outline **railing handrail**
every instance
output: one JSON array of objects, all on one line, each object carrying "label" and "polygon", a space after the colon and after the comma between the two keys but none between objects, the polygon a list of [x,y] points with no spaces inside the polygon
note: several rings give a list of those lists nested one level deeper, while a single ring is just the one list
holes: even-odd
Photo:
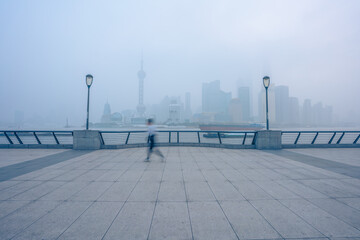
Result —
[{"label": "railing handrail", "polygon": [[[173,145],[192,144],[205,145],[207,144],[220,146],[231,145],[246,145],[254,146],[258,135],[258,131],[252,130],[195,130],[173,129],[161,129],[157,131],[160,139],[159,143]],[[318,145],[335,146],[347,145],[360,146],[360,131],[354,130],[345,131],[337,130],[332,131],[328,130],[317,131],[313,130],[292,130],[286,131],[281,131],[282,141],[282,146],[287,147],[293,147],[309,145],[314,146]],[[13,145],[48,145],[73,144],[74,141],[73,136],[75,130],[0,130],[0,134],[5,140],[6,144]],[[146,139],[140,137],[148,133],[146,129],[140,130],[126,130],[116,131],[98,130],[100,137],[101,145],[141,145],[146,144]],[[168,140],[163,140],[164,134],[168,134]],[[126,134],[115,137],[112,137],[111,134]]]},{"label": "railing handrail", "polygon": [[[258,131],[252,130],[217,130],[165,130],[159,130],[156,132],[207,132],[234,133],[246,133],[244,132],[251,133],[256,132]],[[323,130],[319,131],[313,130],[309,131],[309,130],[304,131],[302,130],[285,130],[280,132],[283,134],[284,133],[300,133],[298,132],[305,133],[344,133],[342,132],[349,133],[360,133],[360,130],[333,130],[335,131],[329,130]],[[35,132],[38,133],[42,132],[69,133],[73,133],[73,130],[0,130],[0,132],[27,132],[31,133]],[[115,131],[99,130],[95,130],[104,133],[118,133],[139,132],[147,132],[147,130],[129,130]]]},{"label": "railing handrail", "polygon": [[[196,146],[209,144],[213,146],[214,144],[218,146],[237,146],[241,147],[250,146],[255,146],[256,131],[227,131],[223,130],[219,131],[213,130],[196,130],[173,129],[169,130],[159,130],[156,132],[160,135],[164,134],[168,135],[167,140],[162,139],[156,143],[163,145],[196,145]],[[136,134],[141,134],[146,135],[148,131],[146,130],[130,130],[126,131],[99,131],[101,141],[104,146],[115,146],[136,145],[140,146],[146,145],[146,138],[139,140],[138,135]],[[107,141],[108,136],[105,134],[124,134],[120,139],[112,140],[111,139]],[[189,135],[185,134],[196,134],[189,139]],[[182,141],[181,137],[186,137]],[[134,134],[133,140],[130,140]]]},{"label": "railing handrail", "polygon": [[339,133],[344,133],[342,132],[349,133],[360,133],[360,130],[356,131],[358,130],[351,130],[347,131],[337,130],[332,131],[330,130],[318,131],[314,130],[308,131],[297,130],[299,131],[293,130],[289,131],[285,130],[286,131],[281,131],[282,135],[284,133],[300,133],[298,132],[305,133],[336,133],[334,132]]},{"label": "railing handrail", "polygon": [[[157,130],[157,132],[196,132],[206,132],[206,133],[210,132],[219,133],[217,132],[224,133],[253,133],[257,132],[253,130],[237,131],[229,131],[223,130],[219,131],[213,130]],[[149,132],[146,130],[137,130],[119,131],[107,131],[99,130],[99,132],[104,133],[129,133],[127,132],[136,133]]]},{"label": "railing handrail", "polygon": [[[47,137],[51,136],[51,140],[52,138],[56,144],[49,144],[52,145],[59,145],[64,143],[60,142],[59,137],[63,137],[67,135],[69,135],[73,136],[73,131],[69,130],[0,130],[0,134],[3,134],[6,138],[8,142],[8,144],[13,145],[17,145],[16,140],[20,146],[21,145],[28,145],[24,143],[24,139],[22,139],[22,137],[26,137],[33,136],[35,140],[36,143],[32,143],[30,144],[37,145],[44,145],[44,141],[41,140],[40,137],[44,137],[44,135]],[[11,139],[15,135],[16,141],[12,141],[15,139]]]},{"label": "railing handrail", "polygon": [[27,133],[26,132],[32,133],[34,132],[38,133],[43,132],[48,132],[53,133],[51,132],[59,133],[57,132],[68,133],[73,133],[73,130],[0,130],[0,134],[2,132],[12,133],[10,132],[16,132],[18,133],[23,132]]},{"label": "railing handrail", "polygon": [[[342,131],[337,130],[333,131],[281,131],[282,136],[290,134],[294,134],[295,140],[293,143],[286,143],[282,142],[282,145],[307,145],[305,144],[311,145],[315,145],[322,144],[330,146],[335,145],[347,144],[348,145],[358,145],[357,142],[359,141],[360,137],[360,131],[353,131],[355,130],[347,131]],[[302,136],[309,137],[303,134],[310,134],[314,135],[311,141],[307,143],[298,143],[300,136]],[[331,135],[328,140],[327,138],[325,143],[316,143],[316,139],[317,140],[319,135],[323,135],[325,134],[329,134]],[[347,135],[352,134],[355,138],[351,139],[352,143],[343,143],[341,142],[343,139],[345,135]],[[333,139],[337,136],[336,140]]]}]

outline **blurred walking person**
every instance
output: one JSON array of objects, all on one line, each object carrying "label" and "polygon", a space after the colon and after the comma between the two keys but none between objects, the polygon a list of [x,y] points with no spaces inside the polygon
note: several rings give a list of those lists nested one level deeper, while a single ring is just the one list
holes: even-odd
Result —
[{"label": "blurred walking person", "polygon": [[148,146],[147,157],[145,160],[146,162],[150,161],[150,157],[152,153],[153,152],[158,155],[162,158],[162,162],[164,160],[164,156],[159,149],[155,148],[155,147],[156,127],[153,124],[153,118],[152,120],[151,118],[147,120],[148,130]]}]

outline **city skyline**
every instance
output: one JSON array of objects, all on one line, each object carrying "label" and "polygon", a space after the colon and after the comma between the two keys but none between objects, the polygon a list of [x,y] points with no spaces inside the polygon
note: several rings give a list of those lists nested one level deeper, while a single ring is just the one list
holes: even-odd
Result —
[{"label": "city skyline", "polygon": [[[102,111],[102,114],[97,116],[93,119],[92,124],[97,123],[109,123],[111,118],[118,123],[131,123],[131,118],[137,118],[136,124],[142,124],[146,118],[157,118],[160,123],[177,123],[179,124],[187,122],[202,123],[206,122],[229,123],[238,123],[265,122],[265,107],[264,89],[261,89],[258,93],[257,107],[251,103],[255,102],[250,91],[250,87],[243,84],[237,88],[237,94],[233,98],[231,92],[223,92],[220,86],[222,81],[217,80],[203,83],[203,92],[200,96],[204,96],[204,85],[207,89],[211,89],[209,93],[205,93],[208,97],[204,100],[202,105],[197,110],[192,108],[191,95],[188,91],[181,96],[164,96],[160,103],[149,103],[143,105],[144,109],[143,115],[139,116],[139,107],[122,109],[117,108],[111,113],[109,100],[107,99]],[[282,85],[276,86],[273,82],[270,87],[269,100],[269,104],[270,122],[278,126],[332,126],[334,118],[332,107],[322,102],[314,102],[310,99],[306,99],[299,103],[299,97],[289,95],[290,90],[288,86]],[[169,121],[169,105],[174,102],[180,106],[177,113],[179,116],[176,122]],[[34,122],[35,120],[29,121],[24,116],[24,112],[20,111],[15,111],[13,125],[19,125],[20,122]],[[236,115],[238,120],[234,121],[230,108],[234,111],[237,111]],[[200,119],[194,120],[194,114],[205,114]],[[216,98],[217,90],[220,94],[220,98],[225,97],[224,102]],[[307,107],[307,114],[313,115],[307,118],[304,112]],[[186,116],[185,109],[193,114]],[[314,113],[312,109],[317,109],[320,113]],[[69,118],[66,116],[66,125],[68,125]],[[205,103],[211,98],[214,102]],[[141,88],[139,85],[139,94],[141,94]],[[211,115],[216,113],[220,114],[219,116]],[[123,113],[128,111],[128,115]],[[112,116],[113,113],[118,116]],[[100,124],[99,127],[105,126]],[[326,114],[322,114],[325,110]]]},{"label": "city skyline", "polygon": [[[130,104],[128,107],[122,108],[117,107],[117,112],[128,111],[132,109],[136,112],[138,117],[145,118],[146,109],[157,103],[154,101],[145,101],[149,103],[144,104],[144,93],[146,86],[144,83],[144,79],[146,75],[145,71],[143,69],[143,55],[141,52],[141,60],[140,69],[137,73],[137,77],[139,81],[138,88],[138,102],[136,107],[130,107],[135,104]],[[231,95],[239,97],[239,93],[240,89],[247,89],[249,96],[255,96],[262,92],[264,89],[260,87],[260,89],[254,87],[254,81],[247,81],[240,77],[239,79],[243,79],[237,81],[237,87],[232,88],[229,92]],[[259,99],[252,97],[249,100],[249,107],[248,112],[249,118],[248,122],[262,122],[262,113],[259,112],[259,103]],[[34,122],[38,121],[42,124],[47,121],[52,125],[61,126],[58,121],[55,125],[53,121],[48,121],[46,117],[36,114],[32,116],[21,117],[28,122]],[[24,115],[24,111],[20,110],[14,110],[14,122],[9,121],[4,123],[11,124],[16,124],[19,118],[17,115]],[[191,108],[194,113],[200,113],[199,109],[202,109],[203,105],[199,103],[190,102]],[[94,115],[93,111],[97,112],[97,113],[93,122],[98,122],[99,119],[101,119],[101,114],[97,114],[103,110],[97,109],[92,109],[92,115]],[[297,101],[303,102],[310,99],[311,102],[312,98],[296,97]],[[281,85],[277,86],[272,77],[271,87],[287,87],[289,86]],[[320,105],[324,104],[321,100],[319,101],[313,101],[313,104]],[[211,82],[222,82],[219,80],[208,81],[202,82],[202,85]],[[335,114],[335,116],[332,115],[331,120],[336,119],[337,120],[342,118]],[[75,123],[76,127],[82,125],[82,121]],[[64,118],[68,123],[69,119],[69,116],[65,116]],[[202,94],[193,94],[196,96],[202,98]],[[169,94],[164,93],[163,98],[166,98]],[[185,93],[181,94],[178,94],[178,96],[184,95],[183,97],[185,101]],[[330,105],[332,114],[333,114],[333,107]],[[106,101],[108,102],[110,98],[106,97]],[[139,112],[139,106],[141,106],[141,111],[143,112]],[[327,103],[325,103],[325,107],[329,107]],[[246,120],[242,118],[242,122],[246,122]],[[237,97],[233,97],[230,99],[234,99]],[[275,114],[274,110],[271,114]],[[180,96],[179,101],[182,101]],[[260,92],[253,92],[257,90]],[[299,107],[303,105],[300,103]],[[338,122],[344,122],[339,120]],[[350,121],[345,123],[351,123]],[[117,106],[116,102],[114,105]],[[229,117],[229,122],[231,122]],[[260,85],[259,83],[256,85]]]},{"label": "city skyline", "polygon": [[87,91],[84,81],[85,74],[91,74],[95,77],[91,88],[90,121],[101,115],[106,98],[113,103],[114,110],[134,109],[138,103],[138,83],[139,60],[143,49],[146,65],[146,78],[144,82],[144,104],[157,104],[166,96],[183,96],[188,91],[191,95],[192,108],[194,112],[201,107],[201,90],[203,82],[222,81],[222,90],[236,96],[238,88],[244,82],[248,82],[253,101],[251,110],[257,107],[258,93],[262,88],[262,76],[269,75],[276,86],[289,86],[291,96],[297,96],[300,104],[306,99],[312,99],[313,103],[322,102],[332,106],[338,120],[344,122],[360,122],[360,112],[356,103],[360,101],[358,77],[360,73],[359,24],[360,1],[350,0],[345,2],[336,0],[272,1],[243,1],[229,0],[225,2],[193,1],[170,2],[162,0],[137,2],[133,1],[76,1],[46,2],[21,0],[0,2],[0,52],[0,124],[13,123],[15,112],[22,112],[24,117],[42,125],[53,123],[60,125],[69,119],[70,124],[80,125],[85,120],[86,99]]}]

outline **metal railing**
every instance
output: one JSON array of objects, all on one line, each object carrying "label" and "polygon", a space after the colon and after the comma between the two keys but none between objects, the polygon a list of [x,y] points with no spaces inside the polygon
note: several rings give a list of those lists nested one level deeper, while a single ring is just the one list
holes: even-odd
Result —
[{"label": "metal railing", "polygon": [[[161,146],[199,146],[220,147],[243,148],[255,148],[255,144],[257,135],[257,131],[206,131],[162,130],[157,132],[156,142]],[[283,148],[304,147],[360,147],[360,131],[281,131],[281,140]],[[19,147],[60,147],[71,148],[73,145],[73,131],[28,131],[0,130],[0,146]],[[143,147],[148,143],[147,131],[142,131],[99,131],[102,148]]]},{"label": "metal railing", "polygon": [[[205,131],[180,131],[174,130],[168,131],[162,130],[157,132],[156,139],[157,144],[164,146],[178,145],[211,146],[254,146],[255,144],[256,132],[254,131]],[[100,131],[100,135],[103,146],[124,146],[128,145],[141,146],[145,146],[148,141],[148,135],[147,131]]]},{"label": "metal railing", "polygon": [[0,144],[21,145],[73,145],[73,131],[0,131]]},{"label": "metal railing", "polygon": [[360,131],[282,131],[282,145],[326,145],[330,147],[334,145],[360,145]]}]

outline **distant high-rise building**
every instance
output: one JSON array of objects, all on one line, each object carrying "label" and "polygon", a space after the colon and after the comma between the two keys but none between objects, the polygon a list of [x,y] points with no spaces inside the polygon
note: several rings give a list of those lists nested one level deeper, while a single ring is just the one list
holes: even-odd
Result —
[{"label": "distant high-rise building", "polygon": [[250,91],[249,87],[239,87],[238,90],[238,97],[241,104],[241,120],[242,122],[246,122],[250,121]]},{"label": "distant high-rise building", "polygon": [[315,126],[313,127],[322,126],[328,126],[332,124],[333,118],[332,106],[327,106],[323,107],[323,103],[319,102],[313,105],[311,105],[311,100],[307,98],[304,102],[302,110],[302,124],[306,126]]},{"label": "distant high-rise building", "polygon": [[110,105],[107,101],[106,104],[104,106],[103,114],[101,120],[102,123],[109,123],[111,120],[111,110]]},{"label": "distant high-rise building", "polygon": [[136,114],[135,110],[131,109],[125,109],[127,110],[123,110],[121,113],[123,117],[123,122],[127,124],[130,124],[132,120],[132,119]]},{"label": "distant high-rise building", "polygon": [[300,123],[300,110],[298,98],[294,97],[290,97],[289,100],[289,124],[296,125]]},{"label": "distant high-rise building", "polygon": [[325,122],[323,123],[326,125],[331,125],[333,120],[333,111],[332,106],[325,106],[324,109],[323,115],[324,115],[323,117]]},{"label": "distant high-rise building", "polygon": [[323,125],[324,121],[323,114],[323,106],[321,102],[317,102],[319,103],[314,104],[313,108],[312,121],[313,125],[318,126]]},{"label": "distant high-rise building", "polygon": [[276,86],[274,89],[275,95],[276,115],[276,123],[279,124],[285,124],[289,123],[289,118],[290,114],[289,109],[289,90],[288,86]]},{"label": "distant high-rise building", "polygon": [[190,92],[187,92],[185,95],[185,108],[184,117],[185,121],[189,122],[191,119],[192,114],[191,105],[191,97]]},{"label": "distant high-rise building", "polygon": [[309,99],[305,99],[304,102],[302,110],[302,122],[305,126],[309,126],[312,125],[312,111],[311,100]]},{"label": "distant high-rise building", "polygon": [[144,70],[143,69],[143,56],[141,59],[141,68],[138,72],[139,86],[139,99],[137,107],[137,113],[138,117],[143,118],[145,117],[145,113],[146,107],[145,107],[143,99],[144,99],[144,80],[146,76],[146,74]]},{"label": "distant high-rise building", "polygon": [[180,123],[184,121],[184,105],[182,102],[180,97],[178,95],[177,97],[173,96],[171,97],[167,96],[163,98],[163,100],[158,104],[154,104],[150,106],[148,111],[147,112],[148,115],[154,118],[155,118],[157,123],[162,123],[167,124],[165,123],[175,124]]},{"label": "distant high-rise building", "polygon": [[111,113],[111,108],[109,103],[107,101],[106,104],[104,106],[103,115],[110,115]]},{"label": "distant high-rise building", "polygon": [[231,92],[228,93],[221,90],[220,87],[220,82],[219,80],[208,83],[203,83],[202,90],[202,111],[207,114],[209,113],[214,114],[216,122],[217,121],[225,121],[229,119],[228,114],[228,110],[229,104],[231,100]]},{"label": "distant high-rise building", "polygon": [[332,124],[332,107],[330,106],[322,106],[324,105],[320,102],[314,105],[315,124],[323,126],[328,126]]},{"label": "distant high-rise building", "polygon": [[175,124],[180,122],[181,120],[181,106],[180,102],[178,102],[176,98],[172,98],[170,102],[168,109],[169,107],[169,123]]},{"label": "distant high-rise building", "polygon": [[160,103],[156,104],[152,104],[149,108],[147,112],[148,114],[154,118],[155,118],[157,123],[165,123],[168,121],[169,117],[169,112],[170,98],[167,96],[165,96],[161,101]]},{"label": "distant high-rise building", "polygon": [[229,108],[229,113],[231,120],[231,122],[235,123],[239,123],[243,121],[243,115],[242,117],[243,111],[242,107],[243,107],[241,100],[239,98],[235,98],[230,101]]}]

